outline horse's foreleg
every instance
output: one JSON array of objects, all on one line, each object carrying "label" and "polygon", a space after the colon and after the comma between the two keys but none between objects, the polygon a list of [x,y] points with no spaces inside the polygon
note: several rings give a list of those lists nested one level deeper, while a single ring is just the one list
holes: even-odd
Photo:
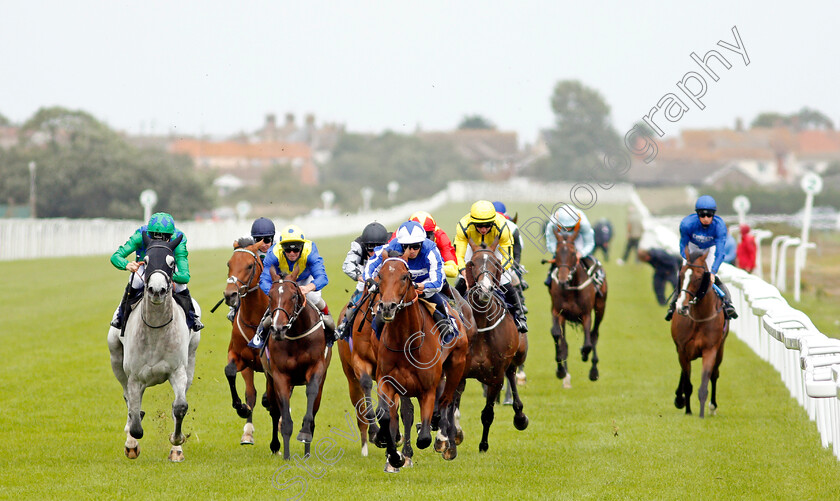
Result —
[{"label": "horse's foreleg", "polygon": [[516,381],[516,367],[514,364],[510,364],[506,370],[505,375],[512,393],[514,416],[514,425],[516,429],[521,431],[526,429],[529,423],[529,421],[523,410],[524,406],[520,398]]},{"label": "horse's foreleg", "polygon": [[436,400],[436,391],[432,390],[428,390],[422,394],[418,399],[420,407],[421,421],[421,425],[416,444],[418,448],[423,449],[427,448],[432,443],[431,432],[431,419],[434,411]]},{"label": "horse's foreleg", "polygon": [[678,409],[685,407],[685,414],[691,414],[690,403],[690,398],[693,389],[690,381],[691,361],[686,357],[680,353],[679,357],[681,368],[680,378],[676,392],[675,405]]},{"label": "horse's foreleg", "polygon": [[254,370],[246,367],[240,372],[245,383],[245,393],[247,413],[246,423],[243,429],[243,435],[241,439],[241,445],[253,445],[253,435],[254,431],[253,420],[253,410],[256,404],[256,396],[257,394],[254,382]]},{"label": "horse's foreleg", "polygon": [[125,389],[125,397],[128,413],[125,429],[126,434],[125,451],[126,456],[131,459],[136,459],[139,455],[139,444],[138,440],[143,437],[143,429],[141,423],[143,415],[141,408],[142,404],[142,399],[146,386],[138,381],[134,378],[128,377]]},{"label": "horse's foreleg", "polygon": [[719,375],[719,367],[722,362],[723,354],[723,344],[718,348],[716,360],[710,377],[711,383],[710,413],[710,415],[715,415],[717,407],[716,396],[716,386]]},{"label": "horse's foreleg", "polygon": [[494,420],[494,409],[495,399],[501,390],[502,386],[501,382],[491,384],[487,384],[487,394],[484,408],[481,413],[481,421],[483,426],[482,437],[479,446],[479,452],[485,452],[489,449],[489,445],[488,441],[490,428]]},{"label": "horse's foreleg", "polygon": [[455,443],[460,446],[463,441],[464,434],[460,424],[460,404],[462,395],[465,389],[466,379],[462,377],[461,383],[457,387],[454,399],[454,403],[455,409],[453,414],[454,418],[455,434]]},{"label": "horse's foreleg", "polygon": [[383,385],[378,389],[379,397],[379,405],[377,413],[379,420],[379,432],[376,438],[376,443],[384,442],[386,450],[386,459],[387,457],[386,471],[394,472],[404,465],[405,461],[397,450],[391,425],[392,421],[396,421],[396,392],[392,385]]},{"label": "horse's foreleg", "polygon": [[236,375],[239,369],[238,364],[239,357],[230,353],[229,352],[228,361],[229,361],[224,370],[231,394],[232,406],[241,418],[247,418],[250,410],[245,406],[243,406],[236,388]]},{"label": "horse's foreleg", "polygon": [[567,365],[568,347],[565,335],[565,319],[561,316],[552,314],[552,327],[551,332],[554,342],[556,354],[555,358],[557,363],[556,376],[559,379],[564,380],[564,387],[570,388],[571,386],[567,379]]},{"label": "horse's foreleg", "polygon": [[[359,377],[359,383],[364,397],[364,401],[362,405],[356,403],[356,410],[358,418],[369,426],[368,431],[368,439],[374,442],[377,447],[381,448],[385,447],[385,443],[381,440],[376,439],[379,433],[380,429],[377,423],[377,416],[373,405],[372,396],[372,388],[373,382],[369,373],[362,371]],[[366,455],[366,448],[363,446],[363,455]]]},{"label": "horse's foreleg", "polygon": [[279,401],[280,413],[280,432],[282,436],[283,446],[283,456],[285,460],[291,459],[290,450],[290,438],[292,433],[293,427],[290,411],[290,393],[287,381],[283,381],[276,385],[275,392]]},{"label": "horse's foreleg", "polygon": [[703,418],[705,414],[705,405],[708,395],[708,384],[712,374],[715,369],[715,364],[717,357],[717,349],[710,349],[703,352],[702,363],[703,366],[700,386],[698,390],[698,395],[700,406],[700,410],[699,417]]},{"label": "horse's foreleg", "polygon": [[402,451],[403,455],[406,459],[406,466],[411,466],[411,459],[413,456],[413,449],[411,445],[410,439],[414,418],[414,406],[410,398],[411,397],[401,397],[400,414],[403,426],[403,444]]},{"label": "horse's foreleg", "polygon": [[277,454],[280,450],[281,444],[279,438],[279,426],[281,418],[281,411],[275,390],[271,374],[266,373],[266,388],[265,399],[272,423],[272,438],[270,444],[269,444],[272,454]]},{"label": "horse's foreleg", "polygon": [[185,442],[186,438],[182,431],[182,427],[183,421],[188,409],[188,405],[186,400],[187,378],[187,372],[186,368],[182,366],[171,374],[169,380],[172,387],[175,398],[172,405],[172,414],[174,422],[174,430],[170,437],[170,442],[173,446],[169,455],[169,460],[175,462],[183,461],[184,457],[181,446]]},{"label": "horse's foreleg", "polygon": [[302,426],[297,438],[297,440],[306,444],[310,444],[313,438],[312,434],[314,429],[314,416],[315,412],[314,407],[320,393],[322,373],[316,371],[310,378],[306,385],[307,409],[304,417],[302,421]]},{"label": "horse's foreleg", "polygon": [[591,327],[592,321],[591,312],[588,312],[582,316],[582,328],[584,336],[583,344],[580,350],[583,363],[584,362],[588,361],[589,355],[592,350]]}]

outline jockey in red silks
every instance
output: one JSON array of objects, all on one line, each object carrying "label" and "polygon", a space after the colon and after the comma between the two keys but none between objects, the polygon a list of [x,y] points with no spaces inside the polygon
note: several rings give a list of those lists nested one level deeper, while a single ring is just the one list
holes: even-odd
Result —
[{"label": "jockey in red silks", "polygon": [[428,239],[435,243],[440,253],[443,260],[443,270],[446,277],[453,278],[458,275],[457,262],[454,246],[444,230],[439,227],[432,215],[424,211],[417,211],[410,216],[409,221],[416,221],[422,226]]}]

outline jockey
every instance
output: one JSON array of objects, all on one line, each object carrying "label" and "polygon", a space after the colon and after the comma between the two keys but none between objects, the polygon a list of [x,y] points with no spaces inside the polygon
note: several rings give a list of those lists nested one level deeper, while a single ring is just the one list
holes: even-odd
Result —
[{"label": "jockey", "polygon": [[455,287],[463,296],[466,292],[466,280],[465,269],[467,260],[472,256],[472,250],[469,245],[469,240],[478,245],[489,245],[497,238],[499,239],[496,254],[504,268],[499,285],[504,293],[505,300],[520,332],[527,332],[526,320],[518,296],[510,283],[510,270],[514,262],[512,251],[512,237],[510,229],[504,216],[498,213],[491,202],[484,200],[479,200],[472,205],[469,213],[460,220],[456,227],[455,249],[460,276]]},{"label": "jockey", "polygon": [[[251,228],[250,235],[254,242],[260,244],[257,250],[257,255],[262,262],[265,258],[272,245],[275,235],[275,224],[269,219],[264,217],[260,217],[253,222]],[[232,322],[234,321],[236,312],[238,310],[238,306],[231,306],[227,318]],[[247,237],[243,237],[238,240],[240,247],[248,246]]]},{"label": "jockey", "polygon": [[[133,272],[132,278],[126,288],[126,292],[111,321],[111,326],[122,329],[124,324],[126,303],[130,305],[142,295],[144,285],[144,261],[146,249],[143,242],[143,234],[153,240],[169,241],[174,237],[182,236],[181,242],[173,251],[176,268],[172,278],[174,284],[173,297],[178,305],[185,311],[188,328],[194,331],[198,331],[204,328],[198,316],[187,286],[190,278],[186,238],[181,231],[175,228],[174,220],[170,214],[160,212],[152,215],[148,223],[137,229],[128,240],[111,256],[110,261],[118,269]],[[126,259],[131,253],[135,253],[135,261],[130,262]]]},{"label": "jockey", "polygon": [[[587,273],[598,286],[604,282],[604,273],[600,263],[592,254],[595,247],[594,231],[588,219],[583,211],[571,205],[564,205],[557,210],[546,226],[545,232],[546,248],[550,250],[556,249],[557,241],[553,230],[558,227],[562,234],[573,234],[577,229],[578,233],[574,243],[578,256]],[[550,287],[552,273],[557,266],[552,264],[544,284]],[[600,287],[595,288],[600,294]]]},{"label": "jockey", "polygon": [[[335,325],[320,291],[328,284],[328,280],[323,261],[314,242],[305,239],[302,231],[297,225],[289,225],[282,229],[277,242],[264,259],[264,270],[260,277],[260,288],[268,295],[272,285],[271,269],[283,274],[290,274],[297,264],[300,270],[296,281],[308,301],[322,312],[328,340],[334,333]],[[257,349],[261,348],[264,342],[261,322],[260,326],[248,346]]]},{"label": "jockey", "polygon": [[453,278],[457,277],[458,273],[457,260],[454,247],[446,232],[438,226],[432,215],[424,211],[417,211],[410,216],[409,220],[418,222],[426,232],[426,238],[432,241],[437,247],[443,260],[443,270],[446,277]]},{"label": "jockey", "polygon": [[[695,205],[695,213],[685,217],[680,224],[680,252],[683,258],[687,260],[686,249],[689,254],[695,251],[707,249],[714,249],[715,258],[712,264],[706,261],[713,280],[715,292],[722,298],[725,317],[729,319],[736,319],[738,315],[731,301],[731,297],[726,287],[717,276],[718,270],[724,259],[726,238],[728,234],[726,225],[720,217],[715,215],[716,209],[716,201],[710,195],[703,195],[698,198]],[[676,308],[676,296],[670,304],[665,319],[670,321]]]},{"label": "jockey", "polygon": [[364,287],[364,267],[369,259],[373,257],[375,248],[387,244],[392,236],[383,225],[377,222],[372,222],[365,227],[361,235],[351,242],[350,248],[342,265],[342,271],[356,282],[356,289],[352,295],[343,319],[337,328],[335,334],[337,339],[342,338],[347,323],[355,314],[355,308],[361,297]]},{"label": "jockey", "polygon": [[[454,321],[449,318],[446,308],[446,300],[440,293],[444,280],[442,258],[435,244],[426,238],[426,234],[423,227],[415,221],[409,221],[402,224],[397,231],[396,239],[390,241],[387,245],[376,249],[374,257],[369,260],[365,268],[365,279],[373,279],[384,262],[381,255],[383,250],[404,255],[414,284],[417,288],[417,293],[437,306],[433,318],[441,336],[442,343],[448,344],[457,333]],[[378,339],[385,322],[378,313],[374,318],[372,325]]]}]

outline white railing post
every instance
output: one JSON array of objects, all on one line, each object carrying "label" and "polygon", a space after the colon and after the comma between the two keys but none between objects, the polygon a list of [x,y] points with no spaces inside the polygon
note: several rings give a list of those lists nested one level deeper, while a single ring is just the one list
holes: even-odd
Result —
[{"label": "white railing post", "polygon": [[780,235],[773,238],[771,242],[771,265],[770,278],[769,282],[775,285],[776,283],[776,276],[778,256],[778,246],[783,242],[791,237],[787,235]]},{"label": "white railing post", "polygon": [[786,253],[788,248],[793,245],[797,245],[801,242],[799,238],[789,238],[781,244],[779,255],[778,272],[776,283],[776,287],[782,292],[786,292]]}]

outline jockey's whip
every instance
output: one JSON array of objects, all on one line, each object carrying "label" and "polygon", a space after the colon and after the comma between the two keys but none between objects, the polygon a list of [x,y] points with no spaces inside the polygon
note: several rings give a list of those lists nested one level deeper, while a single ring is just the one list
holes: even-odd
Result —
[{"label": "jockey's whip", "polygon": [[213,313],[217,310],[220,305],[225,301],[225,297],[223,296],[215,305],[211,310],[210,312]]}]

